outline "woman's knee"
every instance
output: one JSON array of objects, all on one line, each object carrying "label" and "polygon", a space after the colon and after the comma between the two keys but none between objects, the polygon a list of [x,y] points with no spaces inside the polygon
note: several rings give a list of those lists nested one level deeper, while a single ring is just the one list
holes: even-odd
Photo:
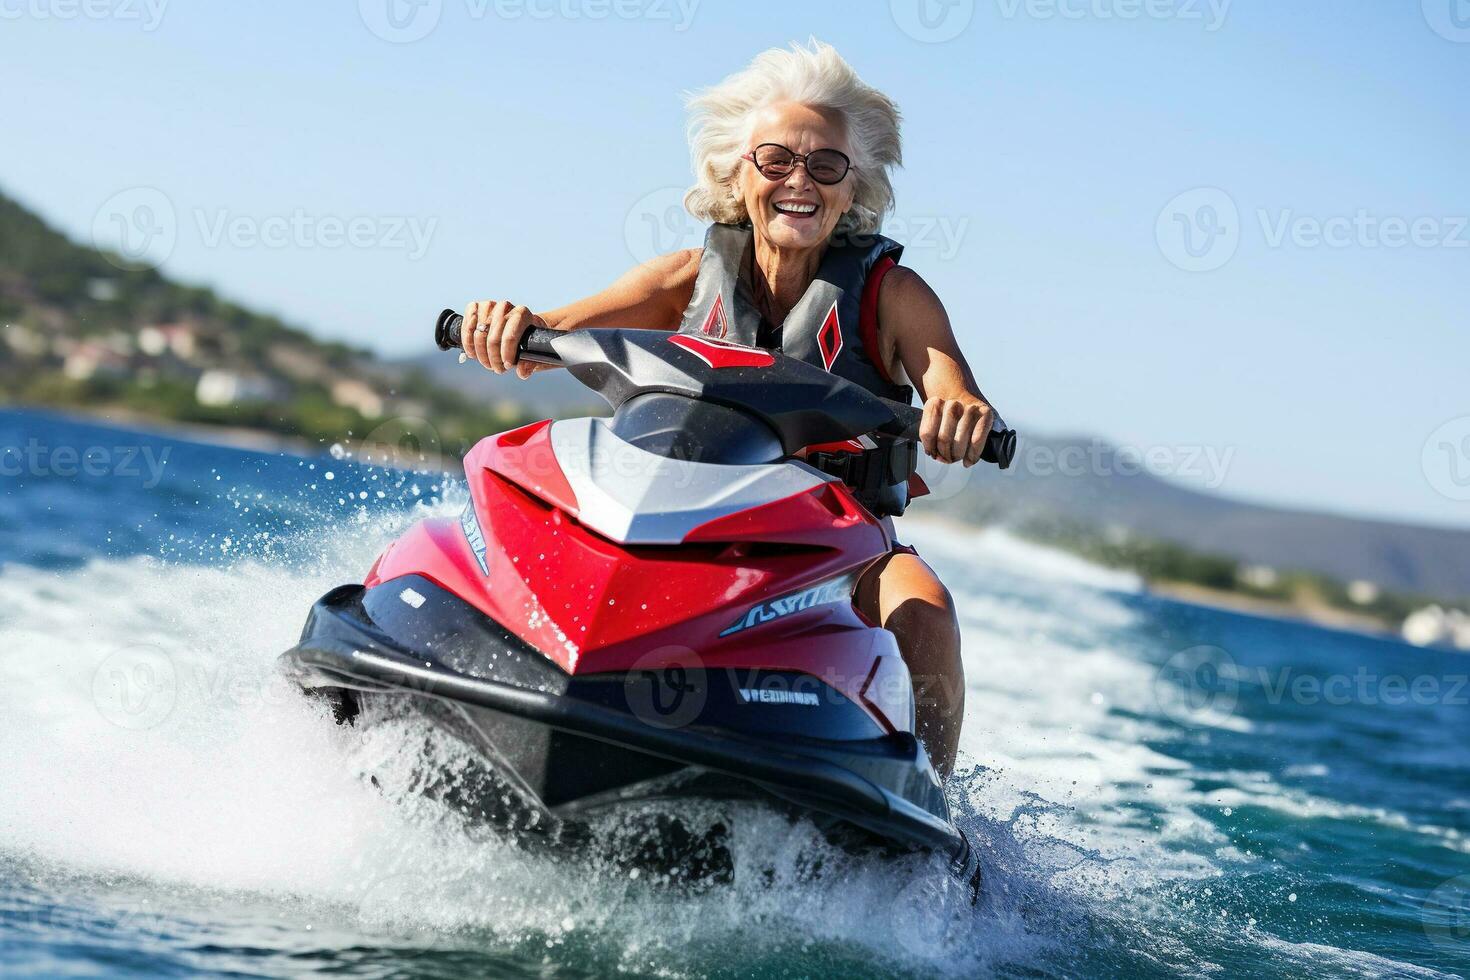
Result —
[{"label": "woman's knee", "polygon": [[956,626],[956,608],[951,594],[930,567],[915,555],[898,554],[893,556],[883,573],[879,586],[881,610],[885,621],[900,609],[911,610],[932,625],[945,625]]}]

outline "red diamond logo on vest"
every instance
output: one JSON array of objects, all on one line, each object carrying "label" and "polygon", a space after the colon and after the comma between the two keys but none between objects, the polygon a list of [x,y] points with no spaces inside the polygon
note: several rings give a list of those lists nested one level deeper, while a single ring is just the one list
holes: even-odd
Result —
[{"label": "red diamond logo on vest", "polygon": [[720,338],[724,338],[727,332],[727,323],[723,307],[722,295],[717,294],[715,301],[702,326],[703,333],[709,336]]},{"label": "red diamond logo on vest", "polygon": [[830,372],[835,361],[844,344],[838,315],[837,302],[834,301],[824,320],[818,332],[817,339],[819,348],[825,368]]}]

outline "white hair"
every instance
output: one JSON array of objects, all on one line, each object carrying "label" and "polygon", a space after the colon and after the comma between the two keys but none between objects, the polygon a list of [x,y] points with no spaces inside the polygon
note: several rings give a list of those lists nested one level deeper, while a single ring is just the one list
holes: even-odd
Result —
[{"label": "white hair", "polygon": [[829,45],[812,38],[808,47],[794,42],[790,49],[772,48],[758,55],[749,66],[710,88],[688,96],[690,149],[697,183],[685,194],[684,205],[697,219],[738,225],[749,218],[735,180],[756,111],[786,101],[838,114],[844,123],[853,154],[854,203],[836,225],[839,233],[869,234],[879,230],[884,216],[894,207],[890,170],[901,163],[900,113],[890,98],[863,82],[851,66]]}]

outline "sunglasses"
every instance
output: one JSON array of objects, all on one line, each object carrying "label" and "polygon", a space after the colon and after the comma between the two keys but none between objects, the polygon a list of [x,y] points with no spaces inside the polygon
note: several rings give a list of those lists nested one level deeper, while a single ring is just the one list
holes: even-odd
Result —
[{"label": "sunglasses", "polygon": [[804,164],[811,179],[817,183],[825,185],[835,185],[843,180],[852,166],[848,157],[840,151],[828,148],[815,150],[808,154],[799,154],[782,145],[773,143],[762,143],[741,158],[753,163],[758,171],[769,180],[775,181],[784,179],[792,173],[798,164]]}]

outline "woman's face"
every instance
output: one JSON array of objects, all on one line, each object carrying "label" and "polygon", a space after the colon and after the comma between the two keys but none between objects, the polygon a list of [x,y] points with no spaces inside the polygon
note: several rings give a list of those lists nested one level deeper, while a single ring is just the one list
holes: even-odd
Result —
[{"label": "woman's face", "polygon": [[[828,240],[841,216],[853,203],[855,174],[851,171],[836,185],[821,185],[811,179],[804,164],[795,167],[787,177],[773,181],[762,175],[752,162],[743,160],[736,186],[743,199],[756,235],[777,248],[798,250],[818,247]],[[745,153],[764,143],[777,143],[803,155],[818,149],[831,148],[853,157],[843,123],[838,115],[788,101],[767,107],[756,114]]]}]

